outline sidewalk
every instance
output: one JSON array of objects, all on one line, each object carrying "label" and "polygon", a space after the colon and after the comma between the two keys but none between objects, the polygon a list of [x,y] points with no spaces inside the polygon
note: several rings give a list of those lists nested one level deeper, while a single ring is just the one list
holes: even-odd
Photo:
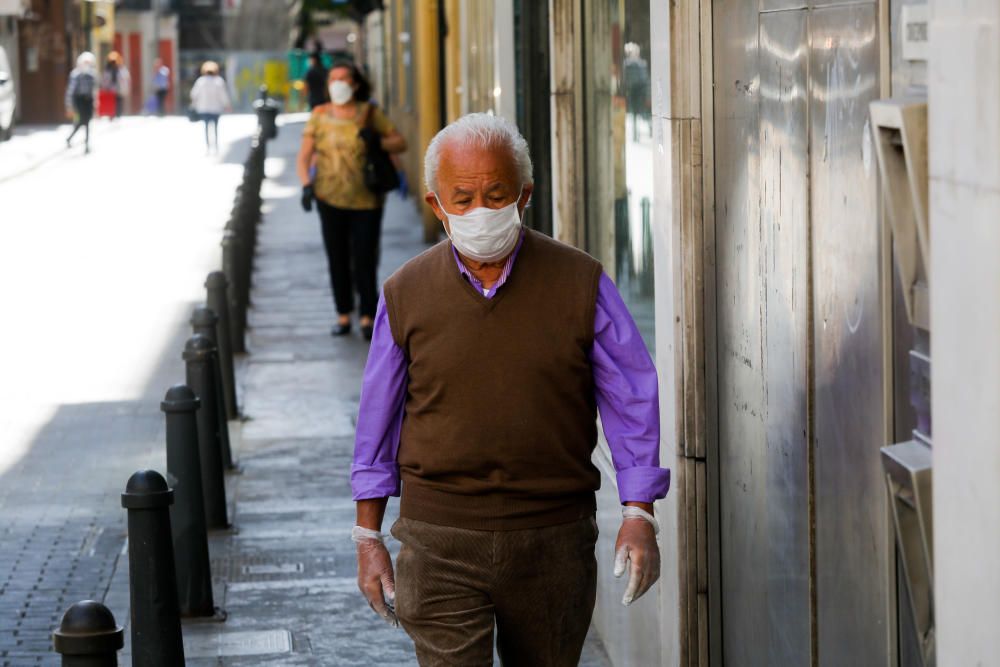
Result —
[{"label": "sidewalk", "polygon": [[[416,665],[411,642],[402,630],[390,628],[370,610],[357,589],[354,549],[348,535],[355,519],[349,480],[355,421],[367,346],[357,333],[336,340],[329,335],[334,313],[317,216],[300,211],[294,161],[301,124],[291,124],[269,146],[268,178],[264,193],[267,207],[261,229],[255,272],[249,351],[240,373],[242,411],[251,419],[243,423],[234,442],[243,474],[228,476],[236,534],[213,536],[210,546],[218,589],[216,602],[230,614],[226,623],[185,625],[188,665]],[[413,203],[391,195],[385,212],[380,279],[384,279],[406,260],[423,250],[421,226]],[[609,664],[597,640],[590,642],[581,665],[601,667]],[[386,527],[395,519],[399,502],[391,501],[385,523]],[[393,553],[399,544],[389,541]]]}]

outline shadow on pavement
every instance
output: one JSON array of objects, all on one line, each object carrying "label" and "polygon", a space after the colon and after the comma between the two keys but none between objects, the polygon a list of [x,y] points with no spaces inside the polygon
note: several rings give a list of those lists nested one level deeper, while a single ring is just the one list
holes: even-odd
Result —
[{"label": "shadow on pavement", "polygon": [[[126,536],[125,513],[119,499],[130,473],[145,467],[165,471],[164,419],[158,402],[170,384],[184,380],[184,369],[179,355],[189,332],[186,324],[177,327],[164,349],[150,352],[159,360],[139,400],[59,405],[51,419],[38,432],[24,456],[0,476],[0,612],[0,665],[35,664],[34,659],[52,656],[50,634],[69,605],[83,599],[105,599],[114,574],[121,563]],[[128,620],[128,604],[111,609],[120,625]]]}]

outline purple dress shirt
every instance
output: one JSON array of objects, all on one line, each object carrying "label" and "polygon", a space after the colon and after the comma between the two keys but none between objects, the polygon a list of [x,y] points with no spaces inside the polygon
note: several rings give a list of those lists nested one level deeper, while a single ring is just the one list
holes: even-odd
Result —
[{"label": "purple dress shirt", "polygon": [[[590,355],[593,371],[596,402],[616,472],[620,502],[651,502],[665,496],[669,487],[670,471],[659,466],[659,408],[656,370],[635,323],[610,278],[602,272],[596,298],[594,343]],[[364,375],[356,433],[354,458],[351,469],[353,500],[398,496],[401,490],[397,456],[407,393],[407,362],[403,351],[392,338],[384,296],[380,293],[369,355]],[[485,298],[492,298],[509,277],[523,241],[523,237],[505,263],[499,280],[488,290],[467,269],[455,251],[456,267]]]}]

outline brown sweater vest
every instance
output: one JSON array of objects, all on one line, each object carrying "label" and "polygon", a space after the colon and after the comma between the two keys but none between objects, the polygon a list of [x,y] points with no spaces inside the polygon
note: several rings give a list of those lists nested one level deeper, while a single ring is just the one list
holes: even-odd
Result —
[{"label": "brown sweater vest", "polygon": [[486,299],[460,274],[449,241],[442,242],[407,263],[385,282],[384,293],[392,335],[405,354],[408,365],[408,388],[398,456],[402,483],[401,516],[446,526],[486,530],[509,530],[556,525],[593,514],[601,475],[590,460],[596,441],[596,410],[589,352],[593,344],[595,303],[602,266],[586,254],[528,229],[509,278],[492,299]]}]

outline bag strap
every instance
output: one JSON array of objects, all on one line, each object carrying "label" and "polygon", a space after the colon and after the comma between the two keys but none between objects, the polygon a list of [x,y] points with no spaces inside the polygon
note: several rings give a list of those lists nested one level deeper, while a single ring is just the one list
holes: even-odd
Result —
[{"label": "bag strap", "polygon": [[374,130],[373,119],[374,110],[374,106],[371,102],[366,102],[367,107],[363,119],[362,128],[369,128]]}]

